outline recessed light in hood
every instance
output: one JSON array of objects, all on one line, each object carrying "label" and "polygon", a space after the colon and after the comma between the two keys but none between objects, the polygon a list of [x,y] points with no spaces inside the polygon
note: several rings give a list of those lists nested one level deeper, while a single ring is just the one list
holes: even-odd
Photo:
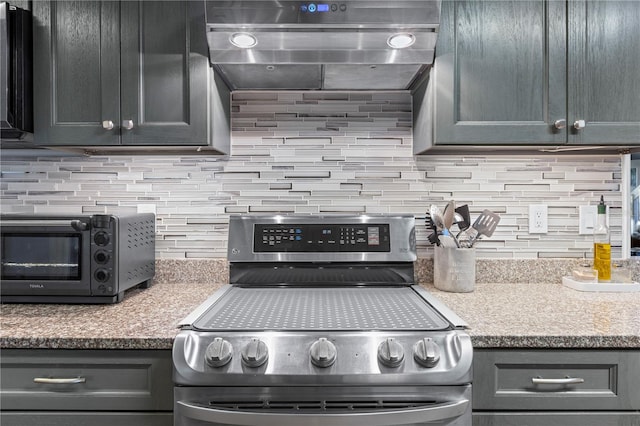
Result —
[{"label": "recessed light in hood", "polygon": [[414,44],[416,39],[411,33],[399,33],[390,36],[387,40],[387,45],[395,49],[401,49],[406,48]]},{"label": "recessed light in hood", "polygon": [[251,48],[257,45],[257,40],[255,36],[250,33],[242,32],[232,34],[229,40],[231,44],[237,47],[242,48]]},{"label": "recessed light in hood", "polygon": [[[207,35],[211,64],[233,90],[287,89],[402,90],[409,89],[431,65],[433,61],[440,17],[440,0],[342,0],[338,2],[318,2],[282,0],[206,0]],[[245,38],[252,42],[251,46],[241,45],[236,38]]]}]

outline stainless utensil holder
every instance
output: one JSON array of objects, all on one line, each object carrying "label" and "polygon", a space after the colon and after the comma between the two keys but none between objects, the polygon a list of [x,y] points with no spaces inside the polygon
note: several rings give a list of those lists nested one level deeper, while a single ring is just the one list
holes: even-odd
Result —
[{"label": "stainless utensil holder", "polygon": [[470,292],[474,291],[476,272],[476,254],[474,248],[455,248],[436,246],[434,254],[434,284],[437,289],[449,292]]}]

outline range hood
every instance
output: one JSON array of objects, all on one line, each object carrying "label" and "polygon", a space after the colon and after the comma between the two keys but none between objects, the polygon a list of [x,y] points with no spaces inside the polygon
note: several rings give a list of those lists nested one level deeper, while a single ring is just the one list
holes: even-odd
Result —
[{"label": "range hood", "polygon": [[211,64],[232,90],[409,90],[429,68],[433,61],[440,17],[440,0],[344,0],[335,2],[283,1],[268,0],[238,1],[206,0],[207,35]]}]

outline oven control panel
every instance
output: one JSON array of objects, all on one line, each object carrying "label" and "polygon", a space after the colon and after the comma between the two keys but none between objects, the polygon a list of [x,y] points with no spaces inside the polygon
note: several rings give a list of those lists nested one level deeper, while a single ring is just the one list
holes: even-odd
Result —
[{"label": "oven control panel", "polygon": [[185,331],[177,336],[173,354],[177,369],[183,377],[175,377],[179,384],[215,385],[234,384],[280,384],[293,375],[297,376],[297,384],[342,384],[347,375],[352,380],[368,384],[408,381],[414,384],[452,384],[447,377],[455,376],[461,385],[471,380],[472,347],[469,335],[455,331],[390,333],[386,332],[348,332],[280,333],[265,332],[261,333],[207,332]]},{"label": "oven control panel", "polygon": [[366,223],[366,224],[268,224],[256,224],[254,232],[254,252],[320,252],[324,253],[331,252],[390,252],[390,231],[389,224]]}]

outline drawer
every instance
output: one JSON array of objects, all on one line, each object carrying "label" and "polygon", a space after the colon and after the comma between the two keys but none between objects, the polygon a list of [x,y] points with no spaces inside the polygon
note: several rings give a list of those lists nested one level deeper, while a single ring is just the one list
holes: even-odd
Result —
[{"label": "drawer", "polygon": [[625,351],[555,350],[475,350],[474,355],[473,406],[475,410],[640,410],[640,389],[637,384],[640,379],[640,351],[630,350]]},{"label": "drawer", "polygon": [[0,362],[0,377],[2,385],[0,392],[0,404],[3,411],[11,410],[126,411],[143,411],[172,410],[173,403],[172,364],[170,351],[99,350],[3,350]]},{"label": "drawer", "polygon": [[2,426],[84,426],[88,425],[95,426],[173,426],[173,417],[172,413],[119,413],[97,412],[2,412]]}]

